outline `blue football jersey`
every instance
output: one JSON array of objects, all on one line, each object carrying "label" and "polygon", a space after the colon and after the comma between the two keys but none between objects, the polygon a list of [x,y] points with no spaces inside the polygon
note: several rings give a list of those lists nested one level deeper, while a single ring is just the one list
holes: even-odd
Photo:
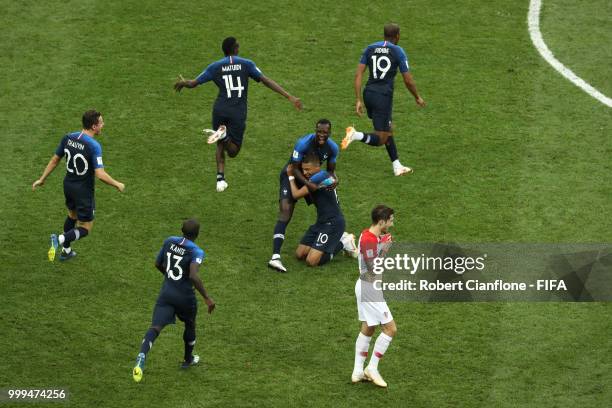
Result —
[{"label": "blue football jersey", "polygon": [[393,94],[394,80],[398,70],[403,73],[410,71],[407,55],[401,47],[389,41],[381,41],[369,45],[364,51],[359,62],[368,66],[369,70],[369,78],[366,85],[366,89],[387,94]]},{"label": "blue football jersey", "polygon": [[62,139],[55,152],[58,157],[65,157],[66,163],[66,172],[65,181],[73,182],[93,190],[95,181],[95,169],[104,167],[102,159],[102,150],[100,144],[94,139],[81,131],[78,131],[65,135]]},{"label": "blue football jersey", "polygon": [[253,61],[236,56],[228,56],[209,65],[195,80],[201,84],[212,80],[220,90],[215,103],[215,108],[223,110],[228,109],[238,110],[246,112],[247,107],[248,85],[249,77],[258,82],[263,74],[257,67]]},{"label": "blue football jersey", "polygon": [[339,149],[337,144],[332,139],[328,138],[326,142],[323,146],[319,146],[316,140],[316,134],[312,133],[299,139],[295,145],[292,155],[288,163],[294,163],[301,162],[306,154],[312,151],[316,151],[319,156],[321,163],[326,161],[329,163],[336,163],[337,157],[339,153]]},{"label": "blue football jersey", "polygon": [[189,268],[192,263],[201,264],[205,257],[204,251],[191,241],[183,237],[173,236],[165,240],[163,245],[157,256],[156,263],[162,265],[165,272],[165,277],[162,289],[177,289],[184,292],[193,294],[193,286],[189,276]]}]

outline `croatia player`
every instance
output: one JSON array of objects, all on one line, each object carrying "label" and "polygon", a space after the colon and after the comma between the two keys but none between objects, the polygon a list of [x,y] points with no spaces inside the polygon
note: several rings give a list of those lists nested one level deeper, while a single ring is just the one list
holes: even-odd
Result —
[{"label": "croatia player", "polygon": [[[400,27],[396,24],[391,23],[384,26],[384,40],[369,45],[364,51],[357,68],[354,83],[356,102],[356,113],[361,117],[364,112],[364,101],[368,116],[373,121],[374,133],[366,133],[358,132],[352,127],[346,128],[346,135],[341,144],[342,149],[346,149],[352,141],[358,140],[371,146],[385,146],[392,164],[394,175],[399,176],[412,173],[412,168],[401,165],[393,136],[392,125],[392,110],[394,87],[394,78],[399,68],[405,85],[415,99],[416,104],[421,107],[425,106],[424,100],[420,97],[410,71],[407,56],[403,49],[398,44],[400,37]],[[369,78],[363,93],[363,102],[361,96],[362,77],[367,65],[369,69]]]},{"label": "croatia player", "polygon": [[[355,284],[355,290],[359,320],[361,321],[361,329],[356,341],[354,369],[351,377],[352,383],[368,380],[381,387],[387,387],[387,383],[383,379],[378,370],[378,365],[396,333],[396,325],[389,309],[380,290],[376,290],[373,282],[380,279],[380,275],[375,275],[373,265],[376,258],[385,256],[391,245],[391,235],[387,232],[394,224],[394,210],[384,205],[379,205],[371,211],[372,225],[362,232],[359,241],[359,261],[360,277]],[[376,340],[371,358],[367,367],[363,367],[368,354],[370,342],[375,330],[380,324],[382,331]]]},{"label": "croatia player", "polygon": [[218,88],[219,92],[212,111],[212,125],[214,130],[204,129],[211,134],[208,140],[209,144],[216,143],[217,181],[216,190],[222,193],[228,186],[224,176],[225,163],[225,152],[232,158],[238,155],[243,141],[243,136],[246,128],[248,85],[249,78],[262,83],[267,87],[288,99],[298,110],[302,110],[302,103],[300,99],[291,95],[273,80],[265,76],[257,67],[253,61],[244,58],[238,57],[239,45],[235,37],[228,37],[222,42],[222,47],[225,57],[209,65],[196,79],[186,80],[181,77],[174,85],[174,89],[179,93],[183,87],[194,88],[212,80]]}]

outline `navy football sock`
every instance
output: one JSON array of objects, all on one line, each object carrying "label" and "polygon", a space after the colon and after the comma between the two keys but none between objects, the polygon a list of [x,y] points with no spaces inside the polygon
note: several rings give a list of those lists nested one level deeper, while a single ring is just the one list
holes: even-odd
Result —
[{"label": "navy football sock", "polygon": [[380,144],[380,140],[379,136],[374,133],[365,133],[363,139],[361,139],[362,142],[369,145],[374,146],[379,146]]},{"label": "navy football sock", "polygon": [[277,254],[280,255],[281,249],[285,238],[284,236],[288,223],[283,221],[277,221],[274,229],[273,244],[273,254]]},{"label": "navy football sock", "polygon": [[321,266],[327,263],[333,259],[334,255],[335,254],[324,253],[320,259],[318,266]]},{"label": "navy football sock", "polygon": [[140,353],[144,353],[146,355],[150,350],[151,349],[154,342],[158,336],[159,332],[153,328],[149,328],[149,330],[145,333],[140,350]]},{"label": "navy football sock", "polygon": [[[65,233],[69,231],[75,227],[76,223],[77,220],[73,219],[69,217],[66,217],[63,229],[64,233]],[[70,248],[70,242],[65,241],[63,245],[64,248]]]},{"label": "navy football sock", "polygon": [[194,326],[186,326],[183,334],[184,346],[185,344],[184,361],[187,362],[191,362],[192,354],[196,341],[196,335]]},{"label": "navy football sock", "polygon": [[396,145],[394,141],[394,137],[392,136],[388,138],[386,143],[385,146],[388,153],[389,157],[392,162],[398,160],[398,154]]},{"label": "navy football sock", "polygon": [[63,234],[62,234],[64,238],[63,243],[63,245],[66,245],[70,246],[70,243],[77,240],[81,239],[87,236],[88,235],[88,231],[86,228],[82,227],[76,227],[78,228],[74,228]]},{"label": "navy football sock", "polygon": [[216,177],[217,181],[225,180],[224,179],[224,173],[222,172],[217,172],[217,176]]}]

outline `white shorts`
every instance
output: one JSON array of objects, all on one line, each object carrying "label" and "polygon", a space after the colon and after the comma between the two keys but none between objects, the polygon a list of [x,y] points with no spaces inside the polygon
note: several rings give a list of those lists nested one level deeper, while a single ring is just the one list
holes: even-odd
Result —
[{"label": "white shorts", "polygon": [[355,293],[357,302],[358,316],[359,320],[366,323],[370,327],[388,323],[392,321],[393,317],[381,293],[378,296],[382,301],[371,302],[373,301],[362,301],[362,286],[368,290],[372,290],[372,283],[358,279],[355,286]]}]

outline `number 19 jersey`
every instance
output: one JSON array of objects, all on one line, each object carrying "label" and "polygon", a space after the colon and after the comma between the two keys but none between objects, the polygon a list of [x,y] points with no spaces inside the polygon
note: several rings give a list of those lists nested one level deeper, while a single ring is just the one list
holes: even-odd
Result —
[{"label": "number 19 jersey", "polygon": [[235,114],[242,113],[246,116],[247,107],[248,85],[248,79],[251,78],[258,82],[263,74],[257,67],[253,61],[236,56],[228,56],[211,64],[196,78],[196,81],[201,84],[212,80],[220,90],[215,103],[214,109],[221,112],[229,110]]},{"label": "number 19 jersey", "polygon": [[398,69],[401,73],[408,72],[410,69],[407,56],[403,49],[389,41],[381,41],[369,45],[364,51],[359,62],[368,66],[369,70],[369,78],[365,89],[389,95],[392,95],[394,86],[394,79]]},{"label": "number 19 jersey", "polygon": [[157,256],[156,263],[162,266],[165,273],[165,279],[161,290],[175,293],[179,292],[186,295],[194,295],[192,282],[189,277],[189,268],[192,263],[201,264],[205,257],[204,251],[191,241],[183,237],[173,236],[166,239],[162,247]]}]

